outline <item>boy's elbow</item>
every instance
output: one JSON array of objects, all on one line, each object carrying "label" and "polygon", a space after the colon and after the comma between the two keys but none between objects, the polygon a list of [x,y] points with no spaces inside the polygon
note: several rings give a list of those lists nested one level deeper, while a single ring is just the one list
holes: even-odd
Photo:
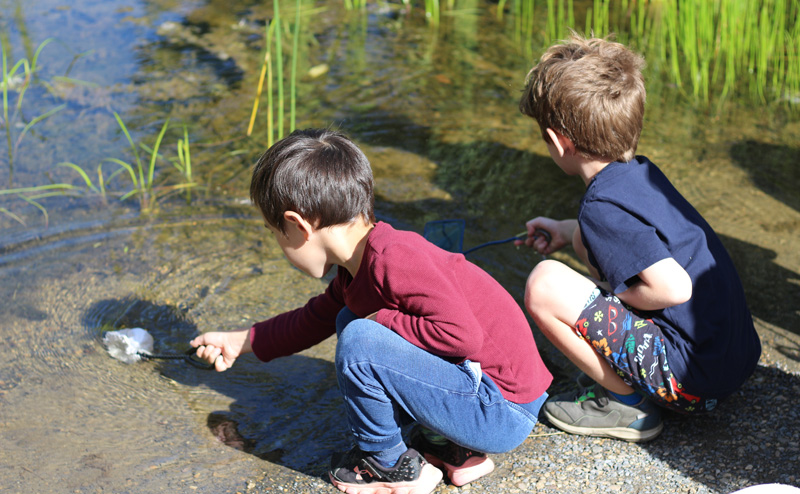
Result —
[{"label": "boy's elbow", "polygon": [[680,291],[676,296],[674,303],[674,305],[679,305],[687,302],[691,299],[692,295],[692,288],[690,284],[688,289]]},{"label": "boy's elbow", "polygon": [[640,273],[640,280],[649,288],[654,303],[664,308],[680,305],[690,300],[693,293],[693,282],[687,271],[672,258],[668,258],[656,263]]},{"label": "boy's elbow", "polygon": [[686,271],[682,271],[681,275],[672,284],[670,292],[670,306],[680,305],[687,302],[691,299],[693,292],[692,280]]}]

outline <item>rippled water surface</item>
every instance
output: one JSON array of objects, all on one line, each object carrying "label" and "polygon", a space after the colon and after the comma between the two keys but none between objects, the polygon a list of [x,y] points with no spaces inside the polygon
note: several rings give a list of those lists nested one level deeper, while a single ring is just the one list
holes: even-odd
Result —
[{"label": "rippled water surface", "polygon": [[[46,212],[14,195],[1,196],[0,245],[0,337],[0,485],[12,492],[237,492],[254,479],[268,478],[289,490],[298,475],[322,477],[330,453],[349,446],[332,364],[333,340],[298,355],[263,364],[248,356],[222,375],[174,362],[121,363],[109,357],[101,344],[103,331],[138,325],[152,331],[159,352],[180,352],[200,332],[243,327],[299,305],[324,289],[325,281],[314,280],[291,268],[247,200],[250,165],[267,145],[263,106],[252,137],[245,136],[262,59],[264,20],[272,14],[261,2],[236,1],[2,0],[3,42],[13,59],[30,56],[48,36],[55,39],[40,52],[41,77],[53,84],[36,86],[26,97],[22,115],[29,119],[63,103],[66,108],[38,124],[16,149],[13,171],[0,162],[0,182],[23,188],[55,182],[86,185],[74,170],[56,164],[69,161],[95,173],[99,163],[107,178],[117,168],[105,158],[133,159],[113,112],[125,121],[135,141],[150,145],[168,116],[172,125],[164,140],[164,157],[171,157],[186,124],[197,183],[190,206],[179,193],[162,196],[155,211],[143,211],[136,199],[118,200],[130,185],[124,173],[108,183],[109,196],[91,192],[75,197],[48,197],[37,200]],[[298,127],[335,126],[350,134],[366,150],[375,170],[378,216],[400,227],[420,231],[427,220],[465,218],[467,247],[522,231],[525,220],[540,214],[561,218],[575,216],[582,186],[555,167],[531,121],[518,114],[517,99],[532,59],[490,14],[460,13],[434,32],[418,12],[405,13],[398,5],[371,6],[365,14],[347,14],[339,3],[328,3],[304,15],[298,90]],[[657,162],[721,235],[740,269],[765,346],[764,361],[797,373],[800,342],[800,122],[767,108],[746,111],[735,106],[714,117],[667,92],[650,95],[646,124],[639,151]],[[484,249],[471,256],[520,300],[526,276],[540,256],[506,245]],[[541,349],[559,377],[571,370],[544,341]],[[175,184],[178,173],[163,159],[156,170],[158,184]],[[555,257],[574,265],[569,252]],[[91,85],[59,80],[64,75]]]}]

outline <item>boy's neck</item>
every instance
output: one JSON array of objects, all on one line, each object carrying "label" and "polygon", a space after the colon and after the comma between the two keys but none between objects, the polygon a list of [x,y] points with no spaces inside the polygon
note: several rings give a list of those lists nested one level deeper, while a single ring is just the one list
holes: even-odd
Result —
[{"label": "boy's neck", "polygon": [[578,174],[582,179],[587,187],[593,178],[603,169],[611,163],[612,161],[591,159],[585,159],[579,167]]},{"label": "boy's neck", "polygon": [[595,157],[586,157],[583,153],[579,152],[572,140],[561,133],[556,131],[551,128],[547,128],[545,132],[549,135],[548,149],[552,157],[563,171],[569,175],[577,175],[581,177],[587,187],[591,181],[602,169],[614,160]]},{"label": "boy's neck", "polygon": [[328,228],[328,235],[326,241],[331,258],[331,262],[347,269],[350,274],[355,277],[359,269],[369,234],[376,224],[358,219],[351,223],[340,225],[336,225]]}]

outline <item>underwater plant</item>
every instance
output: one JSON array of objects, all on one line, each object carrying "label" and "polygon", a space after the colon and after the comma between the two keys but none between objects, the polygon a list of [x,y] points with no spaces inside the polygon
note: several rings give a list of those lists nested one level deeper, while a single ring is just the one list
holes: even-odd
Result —
[{"label": "underwater plant", "polygon": [[[44,198],[64,194],[75,190],[74,185],[62,183],[44,185],[0,190],[0,196],[11,195],[37,208],[43,214],[45,221],[45,226],[49,225],[49,215],[46,208],[38,201]],[[24,219],[7,208],[0,206],[0,213],[16,221],[24,226],[27,224]]]},{"label": "underwater plant", "polygon": [[[178,170],[182,177],[182,183],[155,185],[155,171],[161,145],[169,125],[169,118],[164,122],[152,147],[140,142],[137,147],[120,115],[114,111],[114,117],[128,141],[134,159],[132,163],[113,157],[104,158],[97,168],[97,184],[92,180],[84,168],[74,163],[68,162],[59,163],[58,166],[68,167],[76,171],[86,184],[86,190],[100,195],[104,201],[107,200],[108,193],[106,185],[117,176],[127,173],[131,180],[132,188],[126,192],[118,193],[120,202],[135,196],[139,199],[141,211],[148,212],[155,210],[159,200],[172,193],[184,191],[187,203],[191,203],[191,189],[199,185],[193,181],[190,147],[187,127],[183,126],[183,137],[178,139],[176,147],[177,153],[175,157],[169,159],[174,168]],[[103,174],[102,161],[116,164],[120,167],[106,179]],[[150,155],[149,162],[145,163],[139,153],[139,148]]]},{"label": "underwater plant", "polygon": [[[14,164],[15,156],[23,139],[36,124],[65,108],[64,104],[55,107],[30,119],[26,122],[22,114],[22,105],[26,92],[34,82],[34,76],[38,68],[38,59],[45,46],[54,40],[50,38],[44,41],[39,45],[30,61],[26,58],[22,58],[9,68],[8,54],[6,50],[6,46],[0,39],[0,51],[2,55],[2,81],[0,85],[2,89],[3,113],[2,127],[6,135],[7,155],[7,163],[9,172],[8,183],[9,188],[13,187]],[[16,93],[16,103],[11,104],[9,97],[12,92]],[[23,129],[14,136],[14,129],[18,128],[18,121]]]}]

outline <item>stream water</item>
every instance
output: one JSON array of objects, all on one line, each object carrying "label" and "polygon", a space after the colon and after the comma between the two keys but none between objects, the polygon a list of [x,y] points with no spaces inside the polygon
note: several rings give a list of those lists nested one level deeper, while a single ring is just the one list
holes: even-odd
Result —
[{"label": "stream water", "polygon": [[[11,58],[32,57],[38,45],[52,36],[38,58],[42,77],[52,84],[30,90],[22,107],[27,120],[65,103],[65,108],[37,124],[14,151],[13,166],[0,167],[0,182],[22,188],[51,183],[85,184],[75,170],[57,163],[74,162],[96,178],[99,163],[107,179],[118,167],[106,158],[131,159],[128,142],[112,114],[117,111],[135,140],[151,146],[166,117],[172,123],[162,146],[171,157],[185,124],[190,139],[196,188],[188,205],[181,194],[162,195],[156,212],[143,212],[136,199],[118,200],[131,186],[125,172],[108,182],[109,193],[38,199],[47,213],[14,195],[0,197],[0,273],[0,482],[0,492],[235,492],[262,477],[291,492],[299,477],[321,478],[331,452],[349,447],[332,365],[335,341],[329,340],[301,354],[264,364],[245,357],[223,375],[173,362],[142,362],[128,366],[110,358],[102,346],[103,331],[138,325],[152,332],[159,352],[183,352],[192,336],[204,331],[240,328],[300,305],[325,288],[325,280],[314,280],[291,268],[247,200],[250,165],[267,146],[263,103],[251,138],[246,133],[262,59],[264,19],[271,17],[271,2],[220,0],[0,0],[3,43]],[[360,143],[374,166],[379,218],[419,232],[430,219],[465,218],[467,246],[514,235],[532,216],[574,217],[582,189],[579,180],[564,176],[551,161],[533,122],[518,113],[517,102],[526,72],[543,47],[536,41],[528,50],[488,11],[462,11],[444,20],[437,33],[418,11],[405,12],[401,5],[373,4],[363,13],[347,13],[339,2],[327,2],[304,14],[297,103],[297,127],[335,126]],[[740,270],[765,348],[763,363],[797,374],[800,352],[800,121],[774,110],[732,103],[726,111],[712,115],[664,88],[650,95],[640,151],[657,163],[722,236]],[[495,276],[519,300],[526,277],[541,256],[505,244],[476,252],[471,259]],[[536,334],[543,353],[558,377],[568,376],[571,368]],[[155,172],[159,185],[179,183],[177,171],[163,160]],[[569,252],[554,256],[575,266]],[[58,80],[65,75],[91,84]]]}]

